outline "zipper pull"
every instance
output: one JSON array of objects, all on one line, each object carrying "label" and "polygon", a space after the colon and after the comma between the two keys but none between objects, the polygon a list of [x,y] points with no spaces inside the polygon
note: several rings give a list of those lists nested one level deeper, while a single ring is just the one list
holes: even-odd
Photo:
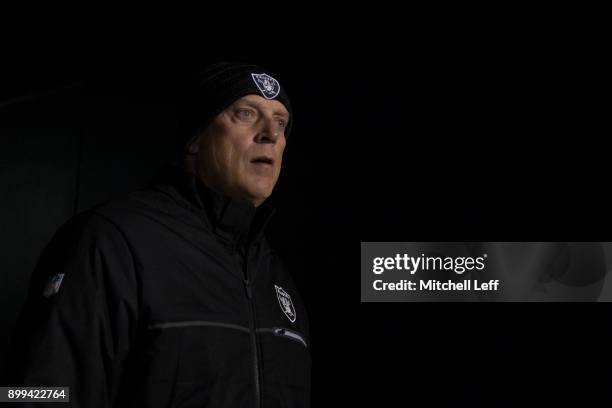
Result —
[{"label": "zipper pull", "polygon": [[252,292],[250,284],[248,280],[249,279],[244,279],[244,283],[247,297],[250,301],[252,298]]}]

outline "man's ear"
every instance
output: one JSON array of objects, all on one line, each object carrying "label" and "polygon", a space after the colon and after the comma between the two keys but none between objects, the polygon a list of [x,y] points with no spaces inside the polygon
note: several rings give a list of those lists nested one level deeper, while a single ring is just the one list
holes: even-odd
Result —
[{"label": "man's ear", "polygon": [[189,147],[189,153],[192,154],[197,154],[199,151],[199,145],[197,142],[197,138]]},{"label": "man's ear", "polygon": [[199,134],[193,138],[189,145],[188,152],[190,154],[197,154],[199,151],[199,142],[200,136]]}]

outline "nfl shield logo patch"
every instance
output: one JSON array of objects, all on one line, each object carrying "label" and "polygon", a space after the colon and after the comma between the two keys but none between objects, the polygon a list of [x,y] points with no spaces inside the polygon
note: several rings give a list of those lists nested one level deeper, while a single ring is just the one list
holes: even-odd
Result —
[{"label": "nfl shield logo patch", "polygon": [[60,287],[64,276],[63,272],[58,274],[55,274],[49,277],[43,291],[43,296],[49,297],[58,293]]},{"label": "nfl shield logo patch", "polygon": [[281,287],[275,285],[276,292],[279,303],[281,309],[287,317],[292,323],[296,321],[296,313],[290,295]]},{"label": "nfl shield logo patch", "polygon": [[280,85],[277,80],[270,76],[264,73],[259,74],[251,73],[252,77],[257,87],[263,96],[267,99],[273,99],[279,94],[280,90]]}]

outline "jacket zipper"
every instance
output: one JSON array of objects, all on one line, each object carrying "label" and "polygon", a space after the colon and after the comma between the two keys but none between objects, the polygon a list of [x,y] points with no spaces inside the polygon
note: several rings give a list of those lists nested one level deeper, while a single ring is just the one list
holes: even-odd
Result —
[{"label": "jacket zipper", "polygon": [[[174,322],[166,322],[150,324],[148,327],[149,330],[178,328],[200,326],[225,328],[238,330],[251,335],[251,329],[243,326],[234,324],[210,321],[176,321]],[[277,336],[297,341],[307,348],[308,348],[307,344],[303,336],[298,332],[288,329],[280,327],[274,327],[272,328],[260,328],[256,329],[256,332],[261,333],[272,333]]]},{"label": "jacket zipper", "polygon": [[301,334],[295,331],[289,329],[278,327],[271,328],[265,328],[257,329],[257,332],[270,332],[277,336],[287,338],[301,343],[304,347],[308,348],[307,344],[305,340]]},{"label": "jacket zipper", "polygon": [[[246,294],[249,304],[250,317],[249,322],[251,339],[253,355],[253,359],[255,387],[256,407],[261,407],[261,386],[259,364],[258,357],[259,353],[257,341],[257,337],[255,323],[255,311],[252,291],[251,282],[249,281],[248,268],[248,252],[249,248],[248,244],[245,253],[243,265],[244,283]],[[236,253],[238,256],[238,251],[236,246]]]}]

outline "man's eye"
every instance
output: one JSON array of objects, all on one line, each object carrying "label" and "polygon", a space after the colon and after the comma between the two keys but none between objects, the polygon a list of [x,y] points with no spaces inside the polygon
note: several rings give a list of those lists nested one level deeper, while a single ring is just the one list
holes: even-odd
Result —
[{"label": "man's eye", "polygon": [[281,128],[285,128],[287,124],[285,120],[284,119],[280,119],[278,120],[278,124]]},{"label": "man's eye", "polygon": [[250,118],[254,116],[253,113],[253,111],[248,109],[239,109],[236,111],[236,115],[242,118]]}]

